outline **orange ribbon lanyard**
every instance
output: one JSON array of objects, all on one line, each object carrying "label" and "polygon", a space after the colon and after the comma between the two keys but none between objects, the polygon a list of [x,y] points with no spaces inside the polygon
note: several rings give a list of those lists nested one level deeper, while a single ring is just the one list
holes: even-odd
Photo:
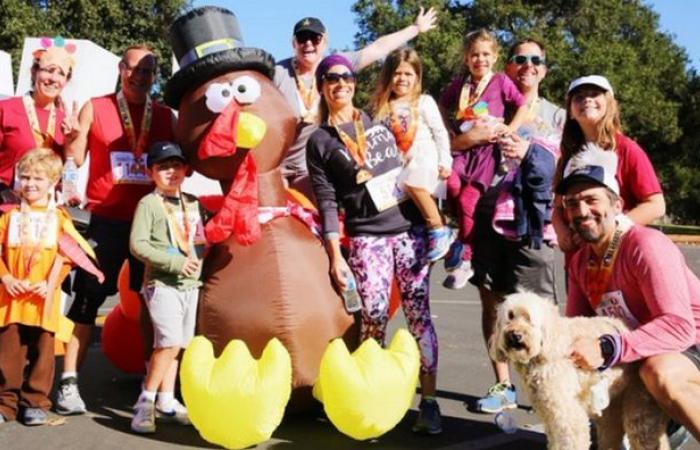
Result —
[{"label": "orange ribbon lanyard", "polygon": [[171,233],[171,242],[175,245],[188,256],[190,256],[190,245],[191,231],[184,197],[180,191],[179,194],[179,200],[182,213],[182,227],[181,227],[171,206],[166,200],[165,195],[159,192],[158,195],[161,201]]},{"label": "orange ribbon lanyard", "polygon": [[459,98],[458,109],[456,115],[457,120],[461,120],[468,116],[467,112],[480,98],[493,77],[493,72],[489,72],[478,82],[476,89],[472,94],[471,89],[471,76],[468,76],[462,86]]},{"label": "orange ribbon lanyard", "polygon": [[42,132],[40,124],[36,112],[34,100],[30,95],[25,95],[23,98],[23,102],[26,113],[34,138],[37,147],[42,147],[51,148],[55,142],[56,110],[54,103],[51,103],[49,109],[49,115],[46,132]]},{"label": "orange ribbon lanyard", "polygon": [[329,124],[334,127],[340,138],[353,158],[360,168],[365,167],[367,146],[364,126],[362,122],[362,117],[358,110],[353,110],[353,123],[357,141],[353,140],[348,134],[343,131],[329,119]]},{"label": "orange ribbon lanyard", "polygon": [[612,271],[617,255],[622,234],[624,234],[619,227],[615,232],[609,245],[603,257],[599,262],[595,261],[593,255],[590,256],[587,269],[586,289],[589,301],[594,310],[598,307],[612,275]]},{"label": "orange ribbon lanyard", "polygon": [[147,96],[144,109],[138,141],[136,138],[136,134],[127,103],[122,91],[118,91],[117,96],[118,108],[122,123],[130,145],[133,151],[135,159],[139,160],[145,149],[152,122],[152,114],[153,110],[151,96]]},{"label": "orange ribbon lanyard", "polygon": [[310,88],[307,88],[298,72],[298,64],[295,58],[292,61],[292,65],[298,93],[302,100],[303,104],[307,111],[311,110],[317,97],[316,80],[314,76],[312,79],[312,83]]},{"label": "orange ribbon lanyard", "polygon": [[33,238],[31,216],[32,208],[23,201],[20,208],[20,221],[19,228],[20,242],[22,255],[26,257],[25,262],[25,276],[29,277],[31,268],[39,264],[40,254],[48,236],[49,228],[49,223],[53,222],[50,216],[53,212],[51,209],[47,209],[42,220],[36,242]]},{"label": "orange ribbon lanyard", "polygon": [[410,104],[410,113],[409,117],[399,115],[395,106],[392,105],[390,119],[390,128],[396,140],[398,148],[405,154],[411,147],[415,138],[418,126],[418,109],[415,101]]}]

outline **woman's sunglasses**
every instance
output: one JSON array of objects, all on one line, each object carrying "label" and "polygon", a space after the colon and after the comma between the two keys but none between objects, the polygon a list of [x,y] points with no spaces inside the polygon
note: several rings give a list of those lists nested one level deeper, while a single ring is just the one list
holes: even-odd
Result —
[{"label": "woman's sunglasses", "polygon": [[518,65],[523,65],[530,61],[534,66],[545,65],[545,58],[538,55],[514,55],[510,57],[509,61],[514,63]]},{"label": "woman's sunglasses", "polygon": [[295,39],[300,46],[310,40],[313,45],[319,45],[322,40],[323,35],[308,31],[303,31],[295,35]]},{"label": "woman's sunglasses", "polygon": [[355,74],[351,72],[345,72],[343,73],[328,73],[323,76],[323,80],[324,80],[330,84],[338,84],[341,79],[348,83],[355,83]]}]

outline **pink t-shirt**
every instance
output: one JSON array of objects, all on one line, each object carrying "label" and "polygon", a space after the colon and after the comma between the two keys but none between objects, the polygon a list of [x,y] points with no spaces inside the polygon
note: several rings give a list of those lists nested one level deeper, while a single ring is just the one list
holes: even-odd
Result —
[{"label": "pink t-shirt", "polygon": [[620,195],[624,202],[623,209],[627,211],[631,210],[648,197],[655,194],[662,193],[662,189],[651,162],[644,150],[640,147],[638,143],[621,133],[616,134],[616,150],[618,157],[618,164],[616,178],[620,186]]},{"label": "pink t-shirt", "polygon": [[[639,323],[638,327],[621,335],[621,363],[631,362],[658,354],[682,351],[695,344],[700,343],[700,281],[688,267],[682,254],[676,245],[662,233],[650,228],[636,225],[623,235],[606,293],[620,293],[629,311]],[[566,316],[592,316],[596,315],[586,293],[587,268],[591,250],[588,244],[574,253],[569,267],[568,296],[566,308]]]}]

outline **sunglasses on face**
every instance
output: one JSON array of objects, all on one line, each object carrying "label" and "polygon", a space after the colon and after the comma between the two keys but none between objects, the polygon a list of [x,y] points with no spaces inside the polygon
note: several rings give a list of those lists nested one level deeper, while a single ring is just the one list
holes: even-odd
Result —
[{"label": "sunglasses on face", "polygon": [[545,58],[541,56],[537,55],[512,55],[509,61],[518,65],[524,65],[529,61],[532,65],[537,66],[545,64]]},{"label": "sunglasses on face", "polygon": [[310,40],[313,45],[318,45],[322,41],[323,35],[307,31],[308,32],[301,32],[296,34],[295,37],[297,43],[301,45],[305,43]]},{"label": "sunglasses on face", "polygon": [[323,80],[330,84],[337,84],[341,79],[348,83],[355,83],[355,74],[351,72],[345,72],[343,73],[328,73],[323,76]]}]

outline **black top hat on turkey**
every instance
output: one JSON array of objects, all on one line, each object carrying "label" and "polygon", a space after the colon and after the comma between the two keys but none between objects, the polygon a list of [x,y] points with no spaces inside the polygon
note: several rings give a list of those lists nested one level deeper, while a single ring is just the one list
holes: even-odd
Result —
[{"label": "black top hat on turkey", "polygon": [[272,79],[274,72],[274,58],[262,49],[245,47],[236,16],[227,9],[209,6],[194,9],[177,18],[170,27],[169,40],[180,68],[168,81],[165,88],[165,103],[172,108],[178,109],[181,98],[188,91],[213,78],[233,70],[255,70]]}]

